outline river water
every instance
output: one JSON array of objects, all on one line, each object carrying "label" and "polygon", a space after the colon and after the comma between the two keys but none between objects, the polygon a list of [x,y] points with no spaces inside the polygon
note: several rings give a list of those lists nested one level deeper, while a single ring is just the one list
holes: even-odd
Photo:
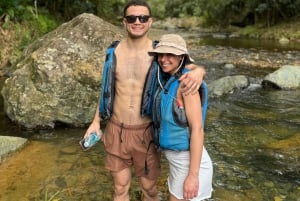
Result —
[{"label": "river water", "polygon": [[[258,160],[259,150],[263,147],[278,140],[300,135],[300,90],[292,91],[278,91],[262,89],[259,84],[252,84],[249,88],[218,98],[210,98],[205,131],[205,145],[213,161],[214,169],[214,176],[213,181],[214,189],[212,201],[300,201],[300,178],[286,177],[273,171],[268,160]],[[21,130],[7,118],[1,108],[0,113],[0,135],[20,136],[28,138],[29,142],[22,150],[7,158],[0,166],[0,201],[39,201],[43,200],[68,201],[104,201],[111,200],[113,191],[111,175],[103,168],[104,149],[101,143],[86,152],[80,150],[78,142],[85,131],[85,128],[70,128],[60,127],[52,131],[33,132]],[[223,76],[240,74],[249,76],[259,80],[272,71],[267,69],[251,69],[247,67],[239,66],[233,69],[227,69],[219,65],[207,63],[206,67],[208,75],[206,79],[208,83]],[[167,200],[166,178],[168,173],[167,162],[163,157],[162,162],[162,173],[158,183],[161,200]],[[130,191],[131,200],[136,201],[141,200],[141,193],[138,187],[137,180],[133,180]],[[0,107],[3,108],[3,100],[0,98]],[[2,78],[0,88],[4,82]]]}]

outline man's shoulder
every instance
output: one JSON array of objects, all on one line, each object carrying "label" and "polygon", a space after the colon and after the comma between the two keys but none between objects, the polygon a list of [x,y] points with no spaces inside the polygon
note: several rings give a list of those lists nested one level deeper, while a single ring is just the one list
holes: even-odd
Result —
[{"label": "man's shoulder", "polygon": [[120,40],[116,40],[112,42],[108,48],[116,48],[116,47],[120,42]]}]

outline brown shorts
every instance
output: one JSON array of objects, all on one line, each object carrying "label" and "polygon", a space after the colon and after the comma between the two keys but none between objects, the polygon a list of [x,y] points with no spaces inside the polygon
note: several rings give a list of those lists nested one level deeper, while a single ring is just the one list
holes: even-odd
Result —
[{"label": "brown shorts", "polygon": [[135,170],[135,175],[138,176],[147,178],[152,180],[157,178],[160,173],[160,153],[151,142],[152,138],[151,132],[152,132],[151,124],[147,123],[142,125],[125,125],[113,119],[110,119],[106,126],[104,133],[103,140],[107,154],[105,164],[106,168],[111,171],[120,171],[126,168],[133,166]]}]

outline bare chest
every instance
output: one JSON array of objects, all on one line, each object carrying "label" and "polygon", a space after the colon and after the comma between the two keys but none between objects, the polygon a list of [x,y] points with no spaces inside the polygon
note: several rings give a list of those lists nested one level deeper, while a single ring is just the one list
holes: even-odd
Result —
[{"label": "bare chest", "polygon": [[151,65],[152,58],[150,57],[146,54],[140,55],[137,54],[133,55],[121,55],[117,56],[116,77],[117,80],[121,81],[132,80],[144,82],[147,73]]}]

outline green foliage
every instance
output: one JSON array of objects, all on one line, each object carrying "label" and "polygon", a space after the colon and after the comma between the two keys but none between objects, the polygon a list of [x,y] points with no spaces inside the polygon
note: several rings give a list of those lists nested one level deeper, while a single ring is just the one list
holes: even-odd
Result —
[{"label": "green foliage", "polygon": [[256,37],[253,35],[257,33],[257,28],[253,26],[247,26],[247,27],[239,31],[240,34],[244,36],[251,37]]},{"label": "green foliage", "polygon": [[40,10],[42,8],[48,10],[51,15],[55,16],[63,21],[67,21],[70,20],[80,14],[85,13],[95,13],[96,11],[96,5],[92,2],[95,0],[36,0],[34,1],[38,1],[38,6]]},{"label": "green foliage", "polygon": [[[38,33],[36,33],[36,36],[39,36],[48,32],[58,26],[58,21],[53,17],[49,15],[47,10],[43,9],[39,10],[38,8],[35,8],[31,1],[18,0],[14,0],[8,1],[0,0],[1,11],[3,12],[2,15],[4,15],[6,20],[2,27],[8,29],[11,22],[14,22],[15,24],[22,23],[27,23],[32,26],[32,30],[38,30]],[[39,11],[40,13],[37,12]]]},{"label": "green foliage", "polygon": [[[242,24],[258,24],[261,26],[270,26],[278,23],[283,20],[288,20],[299,16],[300,4],[300,0],[211,0],[146,0],[152,8],[152,14],[154,18],[161,19],[169,17],[178,17],[183,18],[192,16],[199,17],[208,25],[227,26],[235,22]],[[63,21],[67,21],[84,12],[92,13],[97,15],[107,21],[119,24],[123,13],[123,6],[130,0],[41,0],[0,0],[0,17],[3,13],[7,16],[6,19],[13,21],[19,21],[26,20],[37,21],[38,26],[41,33],[45,33],[50,29],[56,26],[55,23],[60,16]],[[45,16],[37,13],[36,8],[40,13],[40,9],[49,11],[49,15]],[[5,23],[1,26],[9,26],[9,23]],[[35,7],[34,2],[36,2],[38,8]],[[249,15],[251,18],[249,22]],[[49,17],[52,14],[52,18]]]},{"label": "green foliage", "polygon": [[125,3],[125,0],[92,0],[92,1],[96,6],[96,12],[97,16],[101,17],[101,18],[110,22],[113,23],[119,22],[119,19],[122,17],[123,13],[123,7]]},{"label": "green foliage", "polygon": [[[155,0],[156,7],[154,8],[155,10],[158,6],[164,6],[165,12],[164,17],[179,17],[194,16],[201,17],[206,23],[210,25],[227,26],[233,22],[237,22],[244,26],[248,24],[255,24],[257,23],[261,25],[268,26],[275,24],[283,20],[288,20],[294,17],[299,17],[298,11],[300,10],[300,0],[227,0],[169,0],[163,1]],[[161,14],[159,18],[163,18]],[[149,0],[150,3],[154,0]]]},{"label": "green foliage", "polygon": [[0,16],[4,14],[9,15],[11,20],[18,20],[16,21],[22,20],[22,16],[24,12],[26,9],[26,5],[28,5],[33,2],[29,1],[31,0],[8,0],[10,1],[4,0],[0,0]]},{"label": "green foliage", "polygon": [[52,30],[58,26],[58,21],[50,15],[45,13],[46,14],[39,14],[35,21],[36,22],[36,26],[38,29],[40,33],[39,35],[42,35]]},{"label": "green foliage", "polygon": [[13,44],[10,44],[16,48],[14,48],[10,58],[10,62],[15,63],[21,56],[23,51],[32,41],[50,31],[57,27],[60,22],[53,16],[49,15],[48,11],[42,8],[34,7],[33,1],[14,0],[8,1],[0,0],[1,10],[0,17],[0,24],[1,28],[6,29],[7,33],[12,33]]},{"label": "green foliage", "polygon": [[151,8],[152,13],[152,17],[153,16],[158,19],[162,19],[166,17],[166,10],[168,10],[166,6],[166,1],[158,0],[152,0],[148,2]]}]

